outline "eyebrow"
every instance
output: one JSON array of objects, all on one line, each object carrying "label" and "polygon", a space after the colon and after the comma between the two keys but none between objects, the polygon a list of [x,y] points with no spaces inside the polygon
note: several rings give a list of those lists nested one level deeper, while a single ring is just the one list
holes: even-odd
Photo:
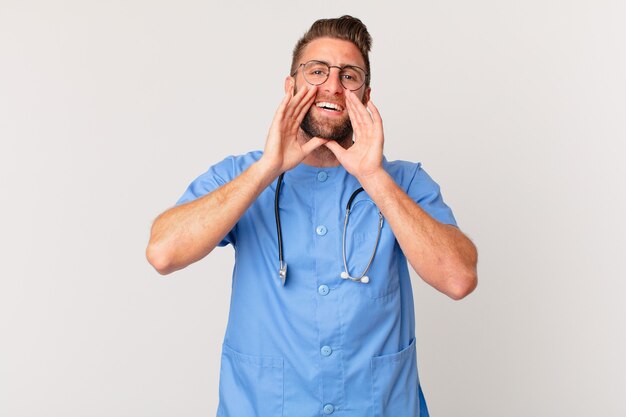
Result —
[{"label": "eyebrow", "polygon": [[[364,71],[366,70],[361,67],[361,66],[354,64],[339,63],[337,66],[342,68],[349,67],[355,67],[363,70]],[[335,67],[335,65],[330,65],[332,64],[328,62],[320,59],[312,59],[308,61],[315,61],[319,62],[324,63],[329,66]]]}]

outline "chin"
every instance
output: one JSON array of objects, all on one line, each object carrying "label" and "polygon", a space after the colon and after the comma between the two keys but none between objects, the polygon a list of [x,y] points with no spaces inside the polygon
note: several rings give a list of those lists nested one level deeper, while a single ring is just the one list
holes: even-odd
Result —
[{"label": "chin", "polygon": [[318,120],[311,116],[310,110],[305,116],[300,127],[309,137],[318,137],[334,141],[341,142],[352,136],[352,127],[349,118],[334,125],[330,125]]}]

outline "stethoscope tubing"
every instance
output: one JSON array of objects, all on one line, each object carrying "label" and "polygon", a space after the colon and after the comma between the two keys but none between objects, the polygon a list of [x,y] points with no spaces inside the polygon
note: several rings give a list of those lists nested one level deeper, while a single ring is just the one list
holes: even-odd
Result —
[{"label": "stethoscope tubing", "polygon": [[[376,240],[372,254],[362,274],[357,277],[350,275],[347,263],[346,246],[346,239],[348,222],[352,204],[357,195],[364,190],[362,186],[352,193],[346,206],[346,211],[342,236],[342,253],[344,270],[341,274],[342,279],[349,279],[355,282],[369,283],[369,277],[366,275],[371,266],[375,256],[380,239],[384,219],[382,213],[378,209],[379,218],[377,235]],[[282,230],[279,209],[279,197],[285,173],[281,173],[278,178],[275,194],[274,206],[278,244],[279,266],[279,276],[283,286],[286,284],[287,264],[285,261],[284,263]]]},{"label": "stethoscope tubing", "polygon": [[369,283],[369,278],[366,274],[370,268],[375,256],[381,233],[383,224],[383,218],[382,213],[378,210],[379,218],[379,222],[376,240],[372,254],[364,270],[360,276],[357,277],[350,275],[347,263],[346,246],[347,227],[351,210],[351,206],[354,199],[363,189],[362,187],[354,192],[348,202],[346,207],[346,211],[342,236],[342,254],[344,266],[344,271],[341,275],[342,278],[358,282]]},{"label": "stethoscope tubing", "polygon": [[279,175],[276,188],[274,206],[275,212],[275,216],[277,231],[278,246],[279,256],[279,277],[281,280],[283,285],[285,285],[287,266],[285,262],[284,263],[283,252],[282,227],[281,226],[279,208],[279,197],[282,184],[285,173],[284,172]]}]

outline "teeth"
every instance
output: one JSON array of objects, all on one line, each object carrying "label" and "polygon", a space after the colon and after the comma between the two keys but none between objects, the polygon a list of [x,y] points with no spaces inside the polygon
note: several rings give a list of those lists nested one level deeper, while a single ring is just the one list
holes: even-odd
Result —
[{"label": "teeth", "polygon": [[341,111],[342,110],[341,106],[338,105],[333,103],[325,102],[320,102],[316,103],[316,106],[322,108],[329,108],[334,110]]}]

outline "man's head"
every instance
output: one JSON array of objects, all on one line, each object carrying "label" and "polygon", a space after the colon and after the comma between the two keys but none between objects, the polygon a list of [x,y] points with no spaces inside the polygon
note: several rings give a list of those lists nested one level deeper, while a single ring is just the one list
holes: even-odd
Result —
[{"label": "man's head", "polygon": [[[318,84],[318,90],[315,103],[308,112],[301,125],[302,130],[310,137],[316,136],[339,141],[345,140],[352,135],[352,128],[345,104],[345,92],[346,86],[365,103],[369,100],[370,88],[370,74],[369,53],[372,41],[365,25],[358,19],[348,16],[343,16],[335,19],[323,19],[316,21],[298,42],[294,48],[291,69],[291,76],[286,78],[285,85],[287,91],[294,82],[296,91],[306,85]],[[322,71],[307,65],[311,60],[327,64],[326,69]],[[314,74],[324,73],[325,70],[329,76],[324,82],[324,77],[314,79]],[[363,78],[355,84],[353,75]]]},{"label": "man's head", "polygon": [[359,19],[345,14],[344,16],[332,19],[321,19],[314,22],[311,27],[298,41],[293,50],[290,74],[294,73],[302,62],[302,55],[304,50],[311,41],[320,38],[331,38],[344,40],[350,42],[356,46],[360,52],[364,63],[364,69],[368,76],[365,83],[366,87],[369,87],[370,77],[371,73],[369,59],[369,54],[372,44],[372,39],[366,27]]}]

